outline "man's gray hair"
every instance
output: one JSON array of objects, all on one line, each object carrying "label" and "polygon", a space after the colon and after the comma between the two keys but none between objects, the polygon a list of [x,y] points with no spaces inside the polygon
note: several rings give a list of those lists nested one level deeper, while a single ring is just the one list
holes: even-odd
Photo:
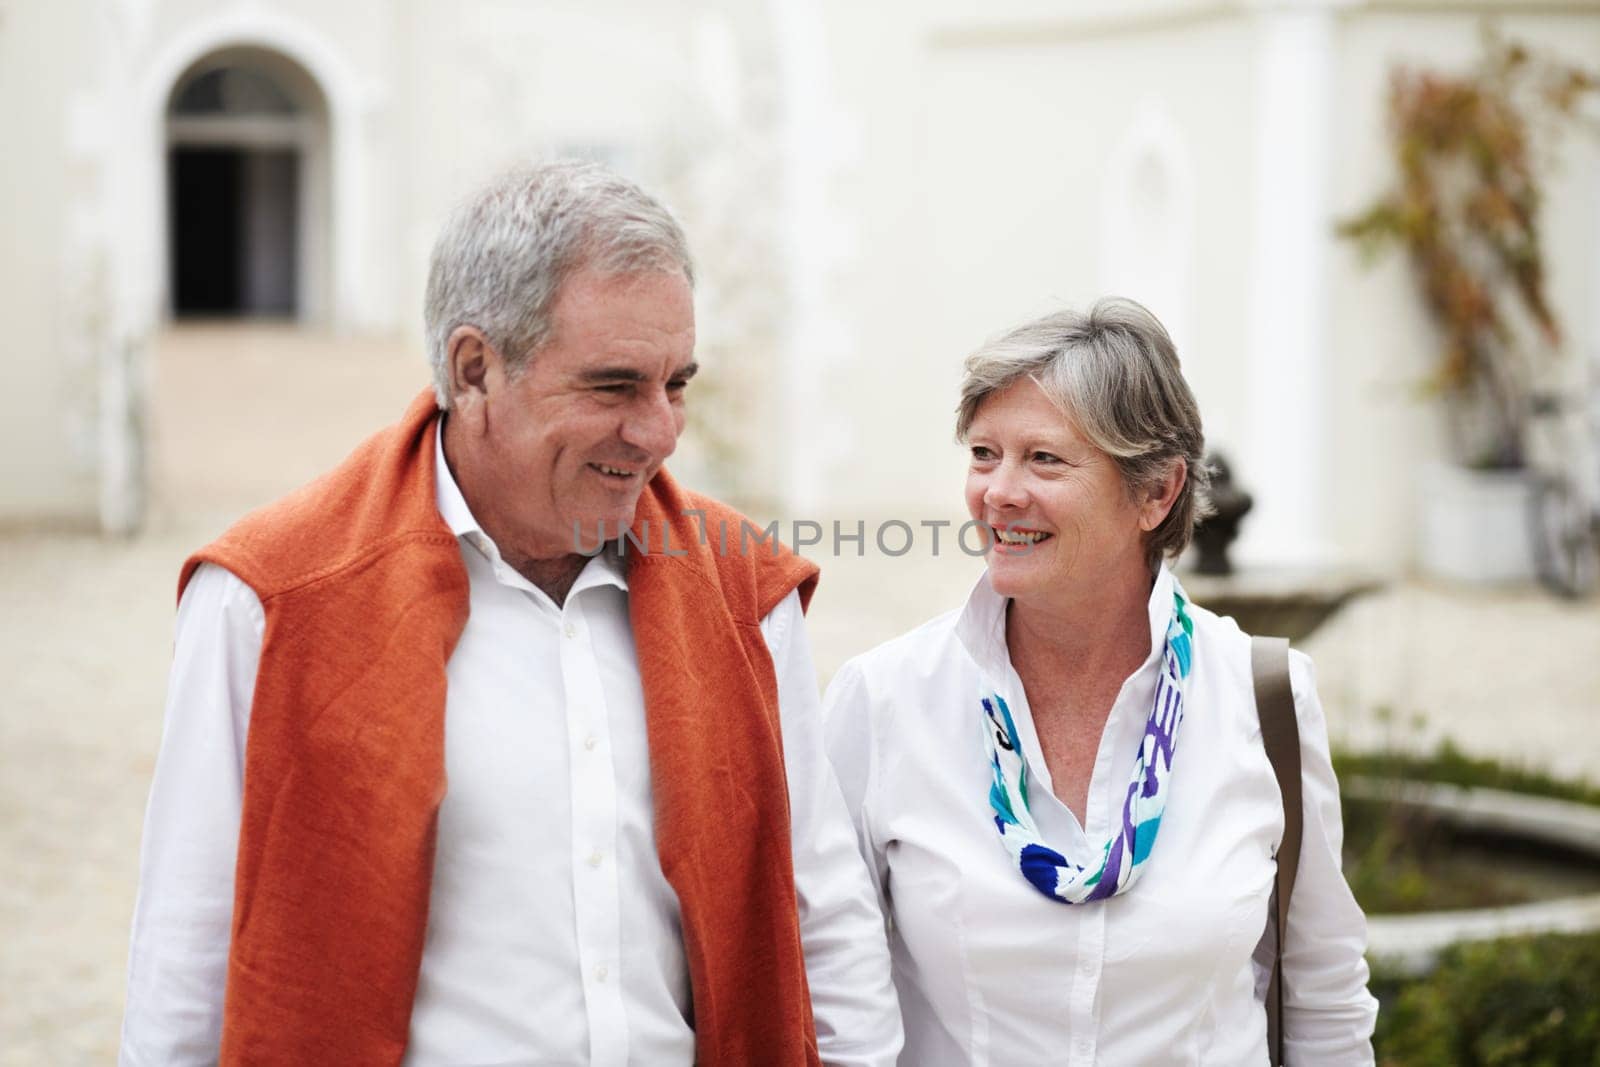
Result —
[{"label": "man's gray hair", "polygon": [[983,346],[966,359],[957,414],[956,437],[964,441],[984,399],[1025,378],[1034,381],[1089,443],[1114,459],[1129,494],[1137,495],[1160,484],[1178,458],[1186,461],[1187,478],[1167,518],[1145,537],[1146,560],[1153,572],[1164,556],[1177,556],[1188,544],[1195,523],[1212,512],[1208,495],[1210,476],[1203,460],[1204,439],[1197,401],[1182,374],[1176,350],[1166,330],[1149,310],[1132,300],[1110,297],[1097,301],[1087,314],[1063,310],[1026,323]]},{"label": "man's gray hair", "polygon": [[610,274],[681,270],[692,287],[695,276],[683,231],[667,209],[637,186],[594,163],[562,161],[510,169],[457,207],[440,232],[432,253],[425,302],[426,341],[439,408],[450,408],[449,337],[459,326],[470,325],[481,329],[515,376],[553,335],[552,307],[563,282],[576,271],[593,267]]}]

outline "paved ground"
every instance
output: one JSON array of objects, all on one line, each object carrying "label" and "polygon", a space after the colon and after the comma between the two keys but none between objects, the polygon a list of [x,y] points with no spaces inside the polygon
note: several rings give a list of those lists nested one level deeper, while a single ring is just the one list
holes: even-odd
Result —
[{"label": "paved ground", "polygon": [[[188,329],[163,341],[153,390],[155,504],[148,532],[128,543],[75,536],[14,536],[0,543],[0,670],[9,694],[0,707],[0,852],[10,876],[0,881],[0,1066],[103,1064],[114,1060],[144,797],[158,744],[175,575],[185,553],[219,531],[227,518],[292,486],[338,459],[367,429],[389,421],[423,381],[418,358],[393,345],[335,343],[259,326],[251,329]],[[1318,661],[1320,684],[1334,733],[1358,743],[1429,743],[1448,736],[1469,750],[1600,780],[1600,605],[1561,605],[1529,589],[1489,593],[1404,584],[1356,601],[1305,644]],[[810,627],[824,677],[846,657],[958,602],[975,572],[971,560],[949,553],[937,560],[921,557],[830,560]]]}]

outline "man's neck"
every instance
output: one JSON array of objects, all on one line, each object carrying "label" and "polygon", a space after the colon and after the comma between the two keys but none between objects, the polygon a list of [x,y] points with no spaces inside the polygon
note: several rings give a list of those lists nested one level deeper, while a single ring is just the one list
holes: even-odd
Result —
[{"label": "man's neck", "polygon": [[589,557],[577,554],[546,559],[532,559],[507,556],[504,561],[535,586],[544,592],[559,606],[563,605],[572,587],[588,562]]}]

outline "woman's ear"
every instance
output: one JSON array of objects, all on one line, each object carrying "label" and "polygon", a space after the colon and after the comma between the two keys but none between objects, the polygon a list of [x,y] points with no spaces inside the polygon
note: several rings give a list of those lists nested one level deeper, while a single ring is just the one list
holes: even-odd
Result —
[{"label": "woman's ear", "polygon": [[1166,519],[1186,481],[1187,465],[1185,458],[1177,457],[1172,461],[1162,479],[1150,487],[1140,507],[1140,528],[1146,532],[1153,531]]}]

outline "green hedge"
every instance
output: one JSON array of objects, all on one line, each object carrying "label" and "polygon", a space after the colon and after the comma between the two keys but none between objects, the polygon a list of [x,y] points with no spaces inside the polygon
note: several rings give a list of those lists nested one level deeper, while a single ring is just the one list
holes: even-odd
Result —
[{"label": "green hedge", "polygon": [[1335,750],[1333,754],[1334,767],[1339,777],[1362,776],[1433,782],[1473,787],[1485,787],[1600,805],[1600,788],[1586,781],[1557,778],[1536,770],[1465,754],[1446,739],[1430,754],[1414,754],[1397,751],[1363,753]]},{"label": "green hedge", "polygon": [[1551,935],[1454,946],[1442,954],[1435,970],[1423,978],[1409,978],[1374,967],[1372,989],[1381,1004],[1375,1039],[1379,1067],[1437,1067],[1441,1065],[1518,1065],[1522,1067],[1600,1067],[1600,934],[1573,936]]}]

